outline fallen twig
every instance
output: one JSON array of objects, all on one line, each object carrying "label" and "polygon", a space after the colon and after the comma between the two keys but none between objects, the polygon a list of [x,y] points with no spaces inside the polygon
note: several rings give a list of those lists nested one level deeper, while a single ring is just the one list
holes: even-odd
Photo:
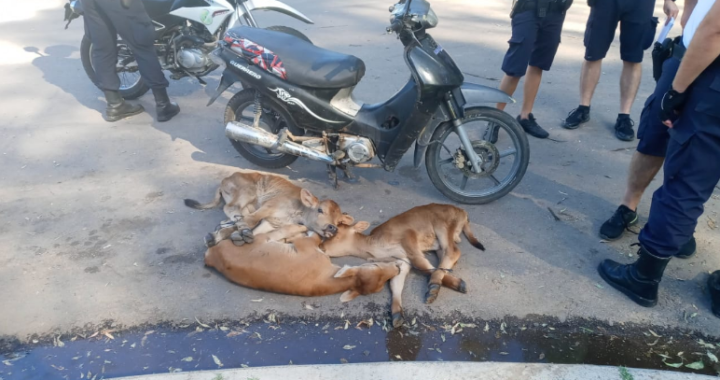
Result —
[{"label": "fallen twig", "polygon": [[561,217],[560,219],[553,210],[549,207],[547,207],[548,210],[556,221],[561,221]]}]

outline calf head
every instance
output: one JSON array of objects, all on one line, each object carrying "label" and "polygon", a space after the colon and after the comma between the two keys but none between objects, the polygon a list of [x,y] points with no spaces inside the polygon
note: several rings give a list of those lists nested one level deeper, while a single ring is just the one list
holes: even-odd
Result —
[{"label": "calf head", "polygon": [[361,245],[358,240],[368,238],[363,233],[371,224],[365,221],[360,221],[353,225],[342,224],[338,226],[335,236],[331,239],[324,241],[322,247],[325,253],[332,257],[352,255]]},{"label": "calf head", "polygon": [[354,277],[354,281],[352,287],[341,295],[340,302],[348,302],[360,295],[365,295],[380,292],[388,281],[400,273],[401,267],[399,262],[368,263],[359,266],[351,267],[346,265],[337,272],[333,277],[337,278]]},{"label": "calf head", "polygon": [[325,200],[321,201],[307,190],[302,188],[300,200],[305,209],[302,215],[302,221],[305,226],[319,234],[327,238],[333,237],[338,232],[338,226],[342,224],[347,225],[352,224],[354,220],[350,215],[343,214],[338,204],[331,200]]}]

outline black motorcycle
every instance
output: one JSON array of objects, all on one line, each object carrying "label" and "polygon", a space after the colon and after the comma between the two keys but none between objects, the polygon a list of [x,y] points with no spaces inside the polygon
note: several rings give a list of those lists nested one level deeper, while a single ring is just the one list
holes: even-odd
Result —
[{"label": "black motorcycle", "polygon": [[[396,33],[404,48],[404,57],[412,75],[406,85],[386,102],[372,105],[358,103],[352,96],[353,89],[363,76],[365,68],[363,61],[353,56],[322,49],[289,35],[265,30],[242,27],[230,29],[211,58],[226,66],[219,86],[209,104],[235,82],[241,82],[244,89],[232,97],[225,110],[226,134],[240,154],[254,164],[268,168],[278,168],[290,165],[299,155],[327,164],[333,182],[337,185],[336,167],[352,178],[350,167],[380,167],[392,172],[406,152],[415,142],[414,165],[418,168],[424,156],[428,174],[433,184],[447,197],[460,203],[481,204],[496,200],[511,191],[523,177],[529,161],[529,146],[524,132],[515,119],[506,113],[489,106],[467,106],[467,100],[487,104],[515,102],[500,90],[465,82],[461,72],[448,54],[426,31],[437,25],[437,17],[426,0],[404,0],[391,7],[391,24],[386,31]],[[382,164],[368,163],[376,155]]]},{"label": "black motorcycle", "polygon": [[[206,84],[202,78],[218,67],[208,56],[216,47],[216,43],[225,33],[227,29],[239,23],[255,27],[259,27],[251,13],[256,10],[270,10],[282,13],[311,24],[311,20],[295,9],[277,0],[142,0],[146,11],[152,20],[156,34],[155,47],[162,69],[170,71],[172,79],[177,80],[189,76],[197,79],[201,84]],[[134,55],[130,47],[121,39],[117,41],[118,61],[116,69],[121,82],[120,93],[126,99],[135,99],[146,93],[150,88],[142,81]],[[80,46],[81,59],[86,75],[95,83],[95,73],[92,62],[92,43],[88,36],[84,35]],[[78,0],[70,0],[65,6],[65,19],[68,25],[83,14],[82,3]],[[271,26],[266,29],[290,34],[310,43],[308,37],[293,28],[282,26]]]}]

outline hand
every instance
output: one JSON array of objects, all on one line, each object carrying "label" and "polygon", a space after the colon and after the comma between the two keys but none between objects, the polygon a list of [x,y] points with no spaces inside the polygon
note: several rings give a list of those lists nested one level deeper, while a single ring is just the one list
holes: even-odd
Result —
[{"label": "hand", "polygon": [[687,92],[680,93],[671,88],[668,92],[665,93],[661,101],[660,120],[669,128],[673,128],[673,121],[676,120],[682,110],[687,99]]},{"label": "hand", "polygon": [[675,2],[671,0],[665,0],[664,2],[663,11],[668,17],[666,20],[666,26],[669,21],[670,17],[674,18],[678,18],[677,17],[679,13],[679,9]]}]

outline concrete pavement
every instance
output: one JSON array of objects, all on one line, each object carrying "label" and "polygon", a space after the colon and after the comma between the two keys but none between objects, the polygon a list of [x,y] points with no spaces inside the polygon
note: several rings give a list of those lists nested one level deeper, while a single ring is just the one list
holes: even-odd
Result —
[{"label": "concrete pavement", "polygon": [[[86,77],[79,60],[79,45],[83,32],[81,19],[63,31],[61,0],[12,3],[10,12],[0,18],[0,225],[0,287],[3,291],[0,335],[20,337],[85,328],[109,320],[122,327],[162,321],[240,319],[266,314],[269,310],[296,317],[385,315],[390,296],[387,291],[341,306],[338,296],[307,299],[249,290],[231,284],[202,265],[203,236],[223,218],[221,210],[198,212],[183,207],[182,198],[209,199],[221,179],[239,168],[257,169],[239,157],[223,134],[222,116],[230,91],[209,108],[204,106],[219,80],[219,72],[211,75],[205,88],[189,78],[172,82],[168,92],[181,104],[182,114],[168,123],[156,123],[150,113],[112,124],[102,120],[103,99]],[[617,43],[611,48],[593,104],[592,122],[573,132],[560,128],[560,122],[578,102],[577,88],[582,55],[582,34],[588,10],[583,1],[576,1],[567,18],[563,39],[553,70],[545,75],[534,114],[557,141],[531,139],[531,164],[524,179],[511,195],[486,206],[464,206],[487,252],[479,253],[463,241],[464,254],[454,273],[467,281],[469,292],[464,295],[445,290],[432,306],[422,304],[427,279],[419,274],[410,275],[404,297],[406,314],[440,319],[459,313],[469,319],[496,319],[542,315],[560,318],[595,318],[616,323],[633,323],[692,329],[720,337],[720,323],[710,312],[709,298],[703,291],[708,272],[720,268],[718,230],[713,228],[720,206],[717,194],[709,201],[697,230],[698,254],[688,261],[672,260],[663,280],[659,305],[651,310],[639,307],[603,283],[594,269],[603,258],[633,261],[634,234],[613,243],[602,243],[596,234],[601,223],[611,215],[620,200],[628,164],[635,143],[620,142],[610,133],[618,108],[619,53]],[[365,61],[368,71],[355,94],[367,102],[385,100],[408,79],[399,41],[383,32],[388,20],[388,1],[287,0],[317,22],[309,26],[281,15],[259,14],[261,25],[285,24],[302,30],[318,45],[356,55]],[[415,205],[448,201],[431,185],[423,168],[413,170],[409,154],[393,174],[378,170],[358,170],[360,182],[335,191],[328,185],[323,165],[303,160],[276,172],[296,181],[320,196],[333,198],[357,219],[378,223]],[[431,2],[441,21],[432,34],[456,60],[468,80],[496,86],[503,73],[499,69],[510,33],[507,0],[439,0]],[[649,59],[645,61],[642,85],[631,116],[638,121],[641,105],[653,89]],[[650,192],[640,205],[641,224],[647,219]],[[146,94],[139,102],[152,111],[152,97]],[[547,207],[552,208],[561,220],[555,222]],[[507,110],[514,116],[520,108],[516,104]]]},{"label": "concrete pavement", "polygon": [[482,379],[487,380],[554,380],[559,379],[570,380],[690,380],[713,379],[707,376],[658,371],[595,366],[511,363],[425,362],[407,363],[377,363],[334,365],[266,367],[184,373],[162,374],[122,378],[122,380],[282,380],[290,379],[299,380],[364,380],[368,379],[383,380],[445,379],[466,380]]}]

